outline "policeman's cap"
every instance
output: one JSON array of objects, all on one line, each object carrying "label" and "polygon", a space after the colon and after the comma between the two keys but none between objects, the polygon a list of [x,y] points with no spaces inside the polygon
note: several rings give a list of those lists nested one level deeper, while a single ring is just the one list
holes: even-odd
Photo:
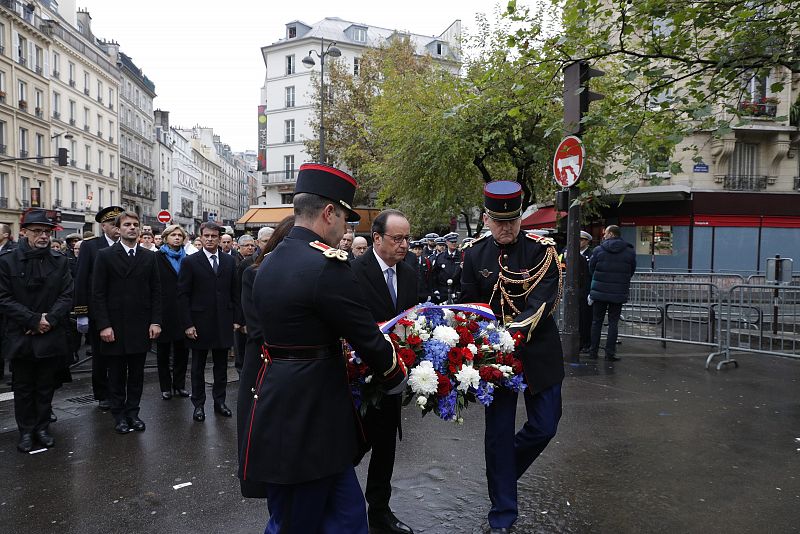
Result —
[{"label": "policeman's cap", "polygon": [[484,204],[485,210],[489,217],[495,220],[513,220],[521,217],[522,195],[522,189],[519,183],[512,181],[496,181],[486,184],[484,190]]},{"label": "policeman's cap", "polygon": [[48,217],[46,211],[42,209],[32,209],[24,214],[21,224],[22,229],[35,224],[46,226],[52,228],[58,225]]},{"label": "policeman's cap", "polygon": [[95,217],[96,222],[102,223],[107,222],[113,222],[119,214],[121,214],[124,210],[124,208],[117,206],[108,206],[97,213]]},{"label": "policeman's cap", "polygon": [[444,245],[445,243],[445,238],[443,237],[438,237],[434,239],[435,244],[440,245],[438,244]]},{"label": "policeman's cap", "polygon": [[585,231],[581,231],[580,234],[580,238],[582,239],[586,239],[590,241],[592,240],[592,235]]},{"label": "policeman's cap", "polygon": [[444,238],[445,241],[453,243],[457,243],[459,238],[458,234],[454,232],[445,235]]},{"label": "policeman's cap", "polygon": [[360,216],[353,210],[352,206],[357,184],[356,180],[351,176],[343,171],[327,165],[315,163],[307,163],[300,166],[294,193],[309,193],[324,197],[343,208],[347,213],[347,222],[360,222]]},{"label": "policeman's cap", "polygon": [[410,244],[410,248],[422,248],[423,246],[423,242],[420,240],[416,240],[418,241],[412,241]]},{"label": "policeman's cap", "polygon": [[68,241],[73,240],[82,240],[82,238],[81,234],[77,233],[70,233],[72,234],[68,234],[65,239]]},{"label": "policeman's cap", "polygon": [[440,237],[439,236],[439,235],[435,233],[428,233],[430,234],[426,234],[425,239],[428,240],[434,240]]}]

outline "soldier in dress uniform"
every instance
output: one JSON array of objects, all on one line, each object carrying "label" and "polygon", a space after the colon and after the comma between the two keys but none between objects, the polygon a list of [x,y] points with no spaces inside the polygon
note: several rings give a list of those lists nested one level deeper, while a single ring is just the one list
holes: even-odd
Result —
[{"label": "soldier in dress uniform", "polygon": [[92,384],[94,396],[98,403],[98,407],[103,410],[109,410],[111,406],[109,394],[108,361],[101,352],[101,342],[98,330],[89,317],[90,313],[89,304],[92,298],[92,287],[94,264],[98,251],[116,243],[119,237],[119,228],[115,226],[115,218],[125,210],[118,206],[109,206],[98,212],[94,219],[101,225],[102,231],[100,237],[88,238],[83,241],[78,259],[77,274],[75,281],[74,306],[73,313],[76,317],[78,332],[88,334],[92,351]]},{"label": "soldier in dress uniform", "polygon": [[427,233],[424,238],[425,244],[423,251],[424,256],[430,259],[437,253],[435,245],[436,245],[435,239],[439,239],[439,235],[435,233]]},{"label": "soldier in dress uniform", "polygon": [[434,301],[438,303],[442,303],[447,301],[451,295],[457,295],[460,290],[460,279],[461,273],[462,253],[458,249],[458,233],[452,232],[442,238],[446,244],[446,250],[437,255],[434,262],[431,271],[431,277],[433,289]]},{"label": "soldier in dress uniform", "polygon": [[[368,534],[367,507],[352,465],[363,455],[364,437],[350,391],[342,345],[343,337],[368,365],[389,395],[403,390],[407,372],[388,339],[381,334],[363,300],[362,292],[347,260],[347,252],[336,249],[347,228],[347,221],[359,220],[351,206],[356,187],[355,179],[338,169],[320,164],[304,164],[299,169],[293,201],[296,223],[287,236],[262,262],[252,289],[264,343],[255,387],[243,392],[253,399],[240,399],[238,406],[249,406],[246,428],[239,435],[239,475],[244,496],[267,498],[270,517],[265,532],[282,534],[332,532]],[[241,379],[247,383],[254,379],[246,373],[251,367],[246,360]]]},{"label": "soldier in dress uniform", "polygon": [[517,517],[517,481],[544,449],[555,434],[561,414],[561,385],[564,375],[562,351],[558,329],[553,314],[560,300],[561,289],[557,253],[552,239],[522,232],[520,226],[522,191],[518,182],[498,181],[487,184],[484,189],[485,205],[484,223],[492,232],[468,245],[465,253],[461,284],[461,302],[486,302],[510,332],[522,334],[523,343],[516,351],[523,364],[527,385],[524,396],[527,417],[522,429],[516,432],[517,393],[505,388],[494,389],[494,401],[486,409],[485,428],[485,453],[489,495],[492,505],[487,518],[493,534],[508,532]]}]

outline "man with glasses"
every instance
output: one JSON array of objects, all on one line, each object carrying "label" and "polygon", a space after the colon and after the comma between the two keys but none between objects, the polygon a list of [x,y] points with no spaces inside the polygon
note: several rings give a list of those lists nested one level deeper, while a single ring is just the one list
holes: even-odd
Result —
[{"label": "man with glasses", "polygon": [[356,236],[353,241],[352,249],[352,253],[355,258],[358,258],[366,252],[368,248],[368,243],[365,237],[360,236]]},{"label": "man with glasses", "polygon": [[513,334],[521,334],[523,342],[514,354],[522,361],[527,387],[523,393],[526,416],[523,428],[516,432],[516,413],[518,394],[507,388],[495,388],[493,403],[485,409],[485,443],[486,471],[491,508],[487,516],[491,534],[508,533],[518,516],[517,482],[555,435],[561,414],[561,386],[564,376],[563,359],[558,328],[553,315],[560,300],[560,275],[555,243],[552,239],[521,231],[522,188],[517,182],[497,181],[486,185],[484,191],[484,222],[491,232],[467,245],[464,258],[461,302],[487,302],[500,322]]},{"label": "man with glasses", "polygon": [[22,225],[24,237],[17,248],[0,253],[0,316],[4,317],[3,356],[13,360],[13,384],[15,416],[20,435],[17,447],[21,453],[31,452],[35,441],[47,448],[54,446],[56,440],[48,433],[57,373],[61,368],[69,351],[66,334],[72,303],[73,283],[66,255],[50,249],[50,239],[55,223],[48,218],[44,210],[31,210],[24,214]]},{"label": "man with glasses", "polygon": [[[382,211],[373,221],[372,228],[373,248],[352,262],[352,269],[361,287],[364,298],[363,303],[370,311],[375,322],[380,323],[391,319],[401,312],[417,304],[417,277],[413,267],[404,261],[409,248],[410,224],[402,212],[390,209]],[[365,493],[369,507],[368,511],[369,525],[375,531],[396,534],[407,534],[413,531],[395,516],[390,507],[391,483],[396,451],[396,438],[401,429],[400,409],[401,405],[401,394],[382,396],[378,407],[368,406],[364,419],[364,426],[369,443],[372,448]]]}]

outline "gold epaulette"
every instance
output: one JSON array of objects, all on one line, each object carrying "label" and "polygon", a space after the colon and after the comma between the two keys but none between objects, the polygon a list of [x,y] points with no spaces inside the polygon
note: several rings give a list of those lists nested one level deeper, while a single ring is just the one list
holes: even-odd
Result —
[{"label": "gold epaulette", "polygon": [[556,246],[556,243],[554,239],[530,233],[526,233],[526,237],[539,243],[546,246]]},{"label": "gold epaulette", "polygon": [[462,246],[462,250],[465,250],[469,248],[480,241],[491,235],[491,233],[485,233],[485,234]]},{"label": "gold epaulette", "polygon": [[322,252],[324,257],[331,259],[336,259],[342,261],[347,261],[348,257],[347,252],[340,249],[334,248],[328,245],[317,240],[308,243],[313,248]]}]

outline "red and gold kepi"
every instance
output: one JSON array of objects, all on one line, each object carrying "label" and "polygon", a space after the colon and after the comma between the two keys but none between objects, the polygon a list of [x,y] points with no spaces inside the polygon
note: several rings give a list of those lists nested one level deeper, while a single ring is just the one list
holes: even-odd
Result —
[{"label": "red and gold kepi", "polygon": [[518,182],[510,181],[495,181],[487,184],[484,188],[484,204],[486,213],[493,219],[498,220],[513,220],[521,217],[522,195],[522,190],[521,186]]},{"label": "red and gold kepi", "polygon": [[358,222],[361,218],[354,210],[352,205],[357,185],[356,180],[345,172],[327,165],[315,163],[306,163],[300,166],[294,193],[308,193],[318,195],[331,200],[346,210],[348,222]]}]

